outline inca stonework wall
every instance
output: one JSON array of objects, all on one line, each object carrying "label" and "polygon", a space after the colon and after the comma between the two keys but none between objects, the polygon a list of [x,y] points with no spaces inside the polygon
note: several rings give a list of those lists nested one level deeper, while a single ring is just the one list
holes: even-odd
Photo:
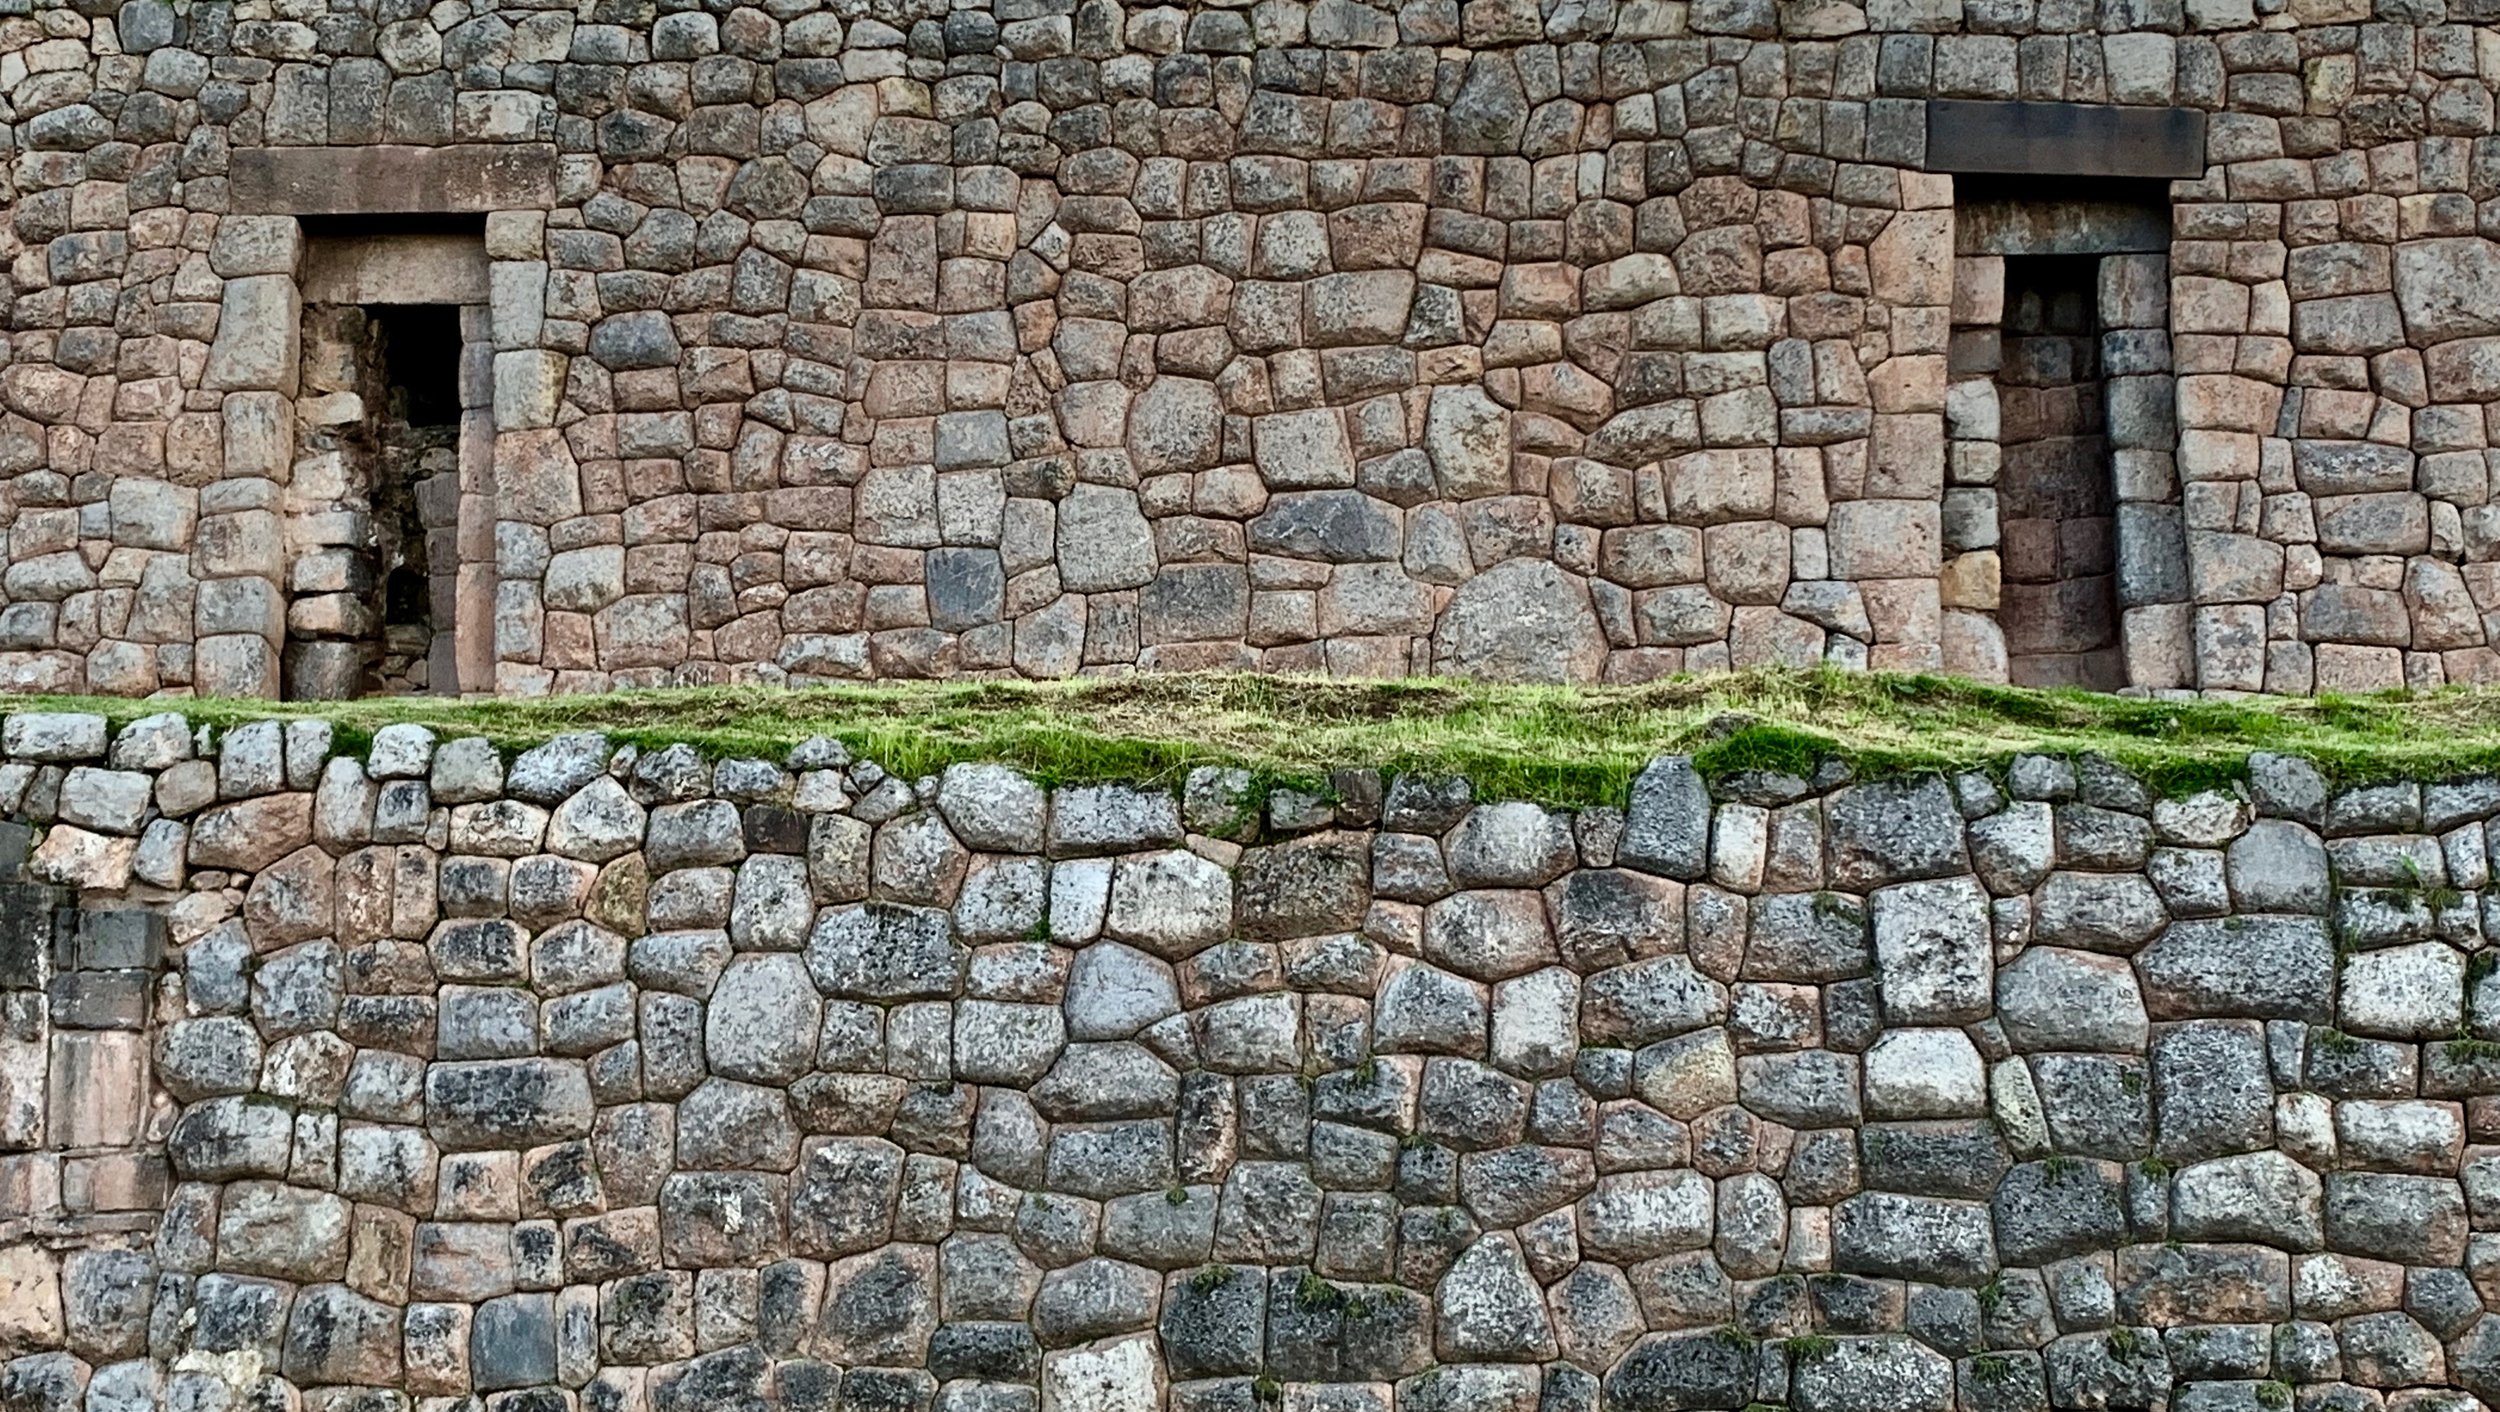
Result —
[{"label": "inca stonework wall", "polygon": [[2331,791],[2300,761],[2258,756],[2245,788],[2161,801],[2106,763],[2020,758],[2005,778],[1702,780],[1678,757],[1641,774],[1627,808],[1555,813],[1427,779],[1343,771],[1323,797],[1202,770],[1180,791],[1040,786],[997,766],[905,781],[817,740],[778,764],[564,737],[516,757],[398,725],[344,757],[321,724],[235,728],[206,750],[182,720],[16,715],[0,731],[12,872],[0,896],[7,1023],[0,1060],[0,1407],[338,1412],[1258,1412],[1678,1412],[1765,1404],[1805,1412],[2045,1412],[2045,1408],[2463,1412],[2500,1399],[2500,982],[2484,962],[2497,780]]},{"label": "inca stonework wall", "polygon": [[[1635,681],[1678,670],[1819,661],[2170,689],[2302,691],[2485,679],[2500,672],[2484,614],[2500,606],[2490,407],[2500,396],[2500,45],[2489,0],[1635,0],[1123,5],[1116,0],[776,0],[762,7],[81,0],[0,17],[8,340],[0,381],[0,681],[17,688],[338,695],[411,681],[407,642],[435,642],[428,689],[529,693],[665,683],[1218,667]],[[1998,405],[2004,258],[2060,253],[2090,222],[1974,223],[1966,171],[2004,171],[2006,117],[1936,147],[1931,99],[2115,106],[2169,137],[2024,147],[2025,200],[2075,195],[2075,173],[2134,172],[2153,238],[2096,244],[2100,492],[2057,563],[2088,585],[2024,581],[2027,603],[2096,602],[2079,650],[2010,653],[2000,623],[1999,447],[2048,425]],[[485,282],[389,279],[353,298],[461,307],[459,477],[403,527],[375,523],[407,490],[372,484],[360,383],[306,334],[338,327],[309,283],[323,244],[408,224],[467,247]],[[378,629],[382,545],[434,542],[432,620]]]}]

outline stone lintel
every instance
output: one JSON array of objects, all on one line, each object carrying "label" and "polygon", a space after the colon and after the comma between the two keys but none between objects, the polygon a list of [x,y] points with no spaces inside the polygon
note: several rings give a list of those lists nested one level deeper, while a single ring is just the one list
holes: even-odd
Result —
[{"label": "stone lintel", "polygon": [[546,209],[554,205],[556,152],[550,144],[472,145],[441,147],[398,145],[246,149],[232,154],[228,173],[233,210],[258,214],[315,215],[443,214]]},{"label": "stone lintel", "polygon": [[2101,198],[2025,200],[1984,197],[1957,204],[1954,218],[1957,255],[2045,256],[2052,255],[2104,255],[2166,252],[2172,243],[2168,206]]},{"label": "stone lintel", "polygon": [[305,302],[332,304],[486,304],[489,298],[489,264],[482,241],[472,235],[415,233],[332,237],[318,236],[308,242],[300,282]]},{"label": "stone lintel", "polygon": [[2196,179],[2205,175],[2206,114],[2192,109],[2044,102],[1933,100],[1928,103],[1926,166],[1931,171],[2049,176]]}]

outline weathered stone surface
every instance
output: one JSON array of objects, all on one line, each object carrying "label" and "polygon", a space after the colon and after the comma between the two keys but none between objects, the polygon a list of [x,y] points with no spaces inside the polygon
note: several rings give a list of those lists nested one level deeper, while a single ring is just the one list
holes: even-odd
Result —
[{"label": "weathered stone surface", "polygon": [[1234,906],[1232,877],[1222,868],[1185,850],[1171,850],[1122,858],[1114,869],[1105,924],[1107,935],[1139,945],[1169,959],[1180,960],[1226,937],[1232,929]]},{"label": "weathered stone surface", "polygon": [[1801,1412],[1875,1412],[1879,1409],[1922,1409],[1939,1412],[1953,1404],[1952,1365],[1945,1356],[1908,1338],[1851,1338],[1838,1340],[1831,1352],[1804,1360],[1793,1376],[1793,1404]]},{"label": "weathered stone surface", "polygon": [[1653,1334],[1638,1342],[1606,1378],[1606,1394],[1612,1405],[1663,1412],[1722,1405],[1747,1397],[1752,1382],[1752,1361],[1742,1345],[1707,1331]]},{"label": "weathered stone surface", "polygon": [[2253,1241],[2295,1251],[2315,1250],[2323,1243],[2322,1187],[2318,1177],[2283,1153],[2268,1151],[2216,1159],[2185,1168],[2175,1180],[2172,1199],[2172,1222],[2182,1238],[2195,1240]]},{"label": "weathered stone surface", "polygon": [[1711,798],[1689,759],[1669,756],[1652,761],[1635,780],[1622,838],[1617,845],[1616,860],[1623,866],[1685,880],[1702,877],[1708,862]]},{"label": "weathered stone surface", "polygon": [[1606,642],[1585,588],[1546,561],[1522,559],[1510,561],[1468,580],[1444,611],[1434,635],[1434,670],[1445,674],[1502,681],[1594,682],[1605,663]]},{"label": "weathered stone surface", "polygon": [[946,914],[937,910],[871,904],[826,909],[819,917],[805,950],[806,968],[820,990],[830,996],[884,1002],[948,996],[955,992],[965,961]]},{"label": "weathered stone surface", "polygon": [[2339,978],[2338,1023],[2351,1033],[2384,1037],[2422,1039],[2454,1033],[2463,1022],[2464,957],[2443,943],[2427,942],[2414,945],[2361,953],[2346,958]]},{"label": "weathered stone surface", "polygon": [[2146,1005],[2157,1018],[2168,1019],[2205,1015],[2233,1015],[2254,1018],[2325,1019],[2335,964],[2334,949],[2321,918],[2257,916],[2175,922],[2137,957],[2137,967],[2143,979]]},{"label": "weathered stone surface", "polygon": [[448,1150],[517,1148],[587,1136],[593,1114],[591,1096],[582,1066],[553,1060],[527,1058],[435,1064],[427,1070],[426,1094],[429,1132]]},{"label": "weathered stone surface", "polygon": [[1042,844],[1047,802],[1042,788],[1013,771],[999,766],[953,765],[941,777],[937,803],[952,832],[966,847],[978,850],[1036,852]]},{"label": "weathered stone surface", "polygon": [[762,1083],[789,1083],[811,1068],[822,1009],[805,963],[793,953],[746,954],[731,961],[715,984],[705,1008],[704,1052],[711,1071],[728,1077]]},{"label": "weathered stone surface", "polygon": [[2261,1027],[2251,1022],[2196,1021],[2166,1031],[2156,1039],[2152,1052],[2151,1076],[2157,1122],[2157,1149],[2168,1159],[2178,1161],[2254,1150],[2265,1145],[2272,1131],[2272,1089]]},{"label": "weathered stone surface", "polygon": [[1966,878],[1896,885],[1876,892],[1870,899],[1875,958],[1887,1017],[1898,1024],[1951,1023],[1981,1019],[1989,1007],[1990,939],[1986,895]]},{"label": "weathered stone surface", "polygon": [[1932,776],[1906,782],[1870,784],[1841,791],[1827,803],[1830,867],[1833,884],[1854,891],[1889,883],[1942,876],[1964,870],[1967,865],[1961,818],[1943,781]]},{"label": "weathered stone surface", "polygon": [[[2123,960],[2070,949],[2042,947],[2028,950],[1996,974],[1997,1015],[2009,1041],[2018,1049],[2139,1051],[2147,1040],[2147,1011],[2134,970]],[[2154,966],[2150,950],[2144,962],[2149,973]]]},{"label": "weathered stone surface", "polygon": [[1836,1268],[1854,1273],[1926,1280],[1947,1284],[1979,1285],[1997,1270],[1997,1258],[1989,1212],[1985,1206],[1886,1193],[1865,1193],[1838,1204],[1833,1211],[1833,1257]]}]

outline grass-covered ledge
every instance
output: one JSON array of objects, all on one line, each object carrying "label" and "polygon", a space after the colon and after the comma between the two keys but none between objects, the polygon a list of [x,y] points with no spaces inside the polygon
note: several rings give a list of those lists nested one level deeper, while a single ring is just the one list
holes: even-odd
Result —
[{"label": "grass-covered ledge", "polygon": [[2017,753],[2103,754],[2171,793],[2238,776],[2253,750],[2303,754],[2341,780],[2445,777],[2500,768],[2500,689],[2349,698],[2164,701],[1998,687],[1938,676],[1759,670],[1626,688],[1519,687],[1443,681],[1358,682],[1249,676],[1155,676],[1054,683],[972,682],[809,688],[702,688],[539,699],[441,700],[414,696],[325,703],[216,699],[16,697],[0,709],[89,710],[119,722],[170,709],[210,726],[268,718],[328,718],[349,741],[396,721],[523,746],[567,730],[598,729],[619,740],[651,745],[685,741],[716,755],[779,755],[804,738],[828,735],[897,772],[916,775],[974,759],[1012,763],[1047,781],[1169,780],[1198,765],[1242,766],[1274,780],[1314,780],[1350,764],[1466,775],[1483,795],[1568,805],[1620,801],[1633,775],[1655,754],[1689,752],[1713,776],[1761,766],[1801,771],[1828,755],[1864,774],[2001,765]]}]

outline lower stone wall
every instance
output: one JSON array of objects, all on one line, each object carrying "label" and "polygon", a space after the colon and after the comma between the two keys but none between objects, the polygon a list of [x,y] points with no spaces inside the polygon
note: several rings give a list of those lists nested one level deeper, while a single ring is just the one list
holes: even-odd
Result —
[{"label": "lower stone wall", "polygon": [[316,722],[196,732],[181,719],[15,714],[0,732],[0,853],[0,1408],[584,1412],[938,1408],[953,1412],[1575,1412],[2149,1409],[2450,1412],[2499,1396],[2500,1000],[2484,942],[2496,780],[2333,790],[2301,761],[2257,756],[2245,787],[2163,800],[2106,763],[2023,757],[2000,777],[1702,779],[1682,758],[1651,764],[1622,810],[1476,801],[1462,783],[1349,769],[1308,793],[1206,769],[1175,791],[1040,785],[998,766],[903,780],[820,739],[775,763],[564,737],[518,755],[395,725],[353,758]]}]

